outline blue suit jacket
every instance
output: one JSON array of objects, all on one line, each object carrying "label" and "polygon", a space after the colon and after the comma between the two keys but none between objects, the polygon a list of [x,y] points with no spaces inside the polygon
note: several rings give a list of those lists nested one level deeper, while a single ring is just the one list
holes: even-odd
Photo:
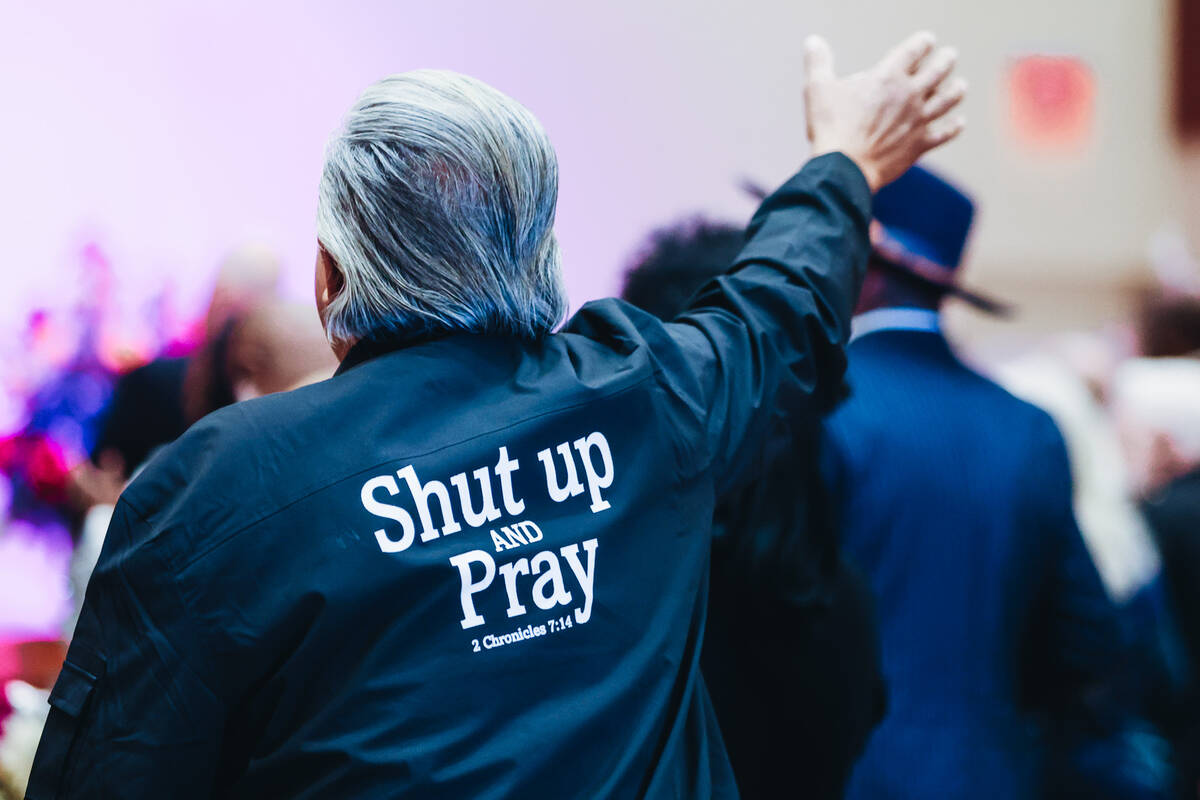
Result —
[{"label": "blue suit jacket", "polygon": [[939,332],[884,330],[856,339],[849,349],[850,398],[826,421],[825,472],[836,497],[845,551],[865,570],[877,596],[889,710],[853,774],[848,798],[1029,797],[1036,777],[1036,718],[1023,710],[1031,704],[1049,712],[1106,673],[1118,647],[1114,613],[1074,521],[1069,465],[1061,436],[1048,416],[961,364]]}]

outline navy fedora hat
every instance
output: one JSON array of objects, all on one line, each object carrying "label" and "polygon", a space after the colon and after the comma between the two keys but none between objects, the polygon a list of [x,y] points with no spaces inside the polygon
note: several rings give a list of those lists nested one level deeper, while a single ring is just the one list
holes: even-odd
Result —
[{"label": "navy fedora hat", "polygon": [[879,260],[955,296],[986,312],[1002,315],[1010,311],[1009,306],[962,287],[956,279],[975,213],[975,206],[969,196],[937,174],[920,166],[913,166],[896,180],[880,189],[874,197],[871,237],[873,249]]}]

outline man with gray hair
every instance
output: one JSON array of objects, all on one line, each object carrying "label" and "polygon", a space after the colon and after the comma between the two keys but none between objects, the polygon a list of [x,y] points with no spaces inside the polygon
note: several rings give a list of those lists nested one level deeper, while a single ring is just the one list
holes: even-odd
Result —
[{"label": "man with gray hair", "polygon": [[156,458],[121,497],[60,678],[30,784],[28,797],[438,797],[734,797],[737,793],[697,665],[705,618],[712,511],[716,495],[739,481],[763,444],[771,409],[827,406],[840,383],[848,324],[867,256],[871,193],[962,128],[949,114],[965,87],[949,78],[955,54],[918,33],[870,70],[839,80],[822,40],[807,44],[806,109],[813,159],[762,204],[732,273],[710,285],[670,324],[611,299],[587,305],[556,334],[565,306],[553,229],[557,179],[554,153],[533,115],[501,93],[465,76],[425,71],[391,77],[368,89],[331,142],[320,190],[315,302],[341,367],[330,381],[228,407],[204,420]]}]

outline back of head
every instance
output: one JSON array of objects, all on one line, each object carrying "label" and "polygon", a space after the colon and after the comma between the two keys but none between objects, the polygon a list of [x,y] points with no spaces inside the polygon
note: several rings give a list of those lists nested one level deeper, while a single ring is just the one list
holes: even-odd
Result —
[{"label": "back of head", "polygon": [[744,243],[744,230],[731,225],[709,221],[695,217],[655,231],[650,236],[626,272],[621,298],[666,321],[681,313],[689,300],[704,283],[728,270]]},{"label": "back of head", "polygon": [[868,259],[868,269],[859,298],[856,313],[885,308],[912,308],[938,310],[947,295],[948,291],[906,271],[903,267],[873,252]]},{"label": "back of head", "polygon": [[329,143],[319,192],[318,240],[344,277],[345,288],[326,310],[324,324],[332,342],[358,339],[378,330],[504,332],[533,338],[551,331],[566,311],[558,247],[553,233],[557,188],[557,159],[544,131],[528,109],[480,81],[448,71],[421,70],[388,77],[366,89]]},{"label": "back of head", "polygon": [[207,335],[210,339],[219,335],[223,327],[233,318],[258,304],[276,296],[281,268],[278,256],[268,248],[254,243],[245,243],[235,248],[225,257],[220,266],[207,312],[205,323]]},{"label": "back of head", "polygon": [[325,338],[314,310],[309,303],[275,301],[260,305],[244,315],[232,330],[228,355],[228,368],[238,400],[286,390],[329,377],[336,367],[336,359]]}]

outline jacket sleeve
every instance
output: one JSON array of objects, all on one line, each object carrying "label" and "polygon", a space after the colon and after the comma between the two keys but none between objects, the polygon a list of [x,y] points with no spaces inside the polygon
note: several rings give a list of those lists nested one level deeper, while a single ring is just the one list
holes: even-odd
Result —
[{"label": "jacket sleeve", "polygon": [[690,400],[697,418],[704,459],[713,472],[719,494],[738,484],[750,465],[760,462],[764,443],[779,418],[814,417],[829,409],[841,395],[850,320],[864,274],[869,250],[870,190],[858,167],[845,155],[835,153],[816,158],[762,203],[749,225],[746,244],[728,274],[706,285],[680,317],[665,327],[672,343],[684,355],[673,365],[666,361],[662,378]]},{"label": "jacket sleeve", "polygon": [[195,653],[187,651],[198,641],[165,559],[156,554],[154,539],[147,535],[147,526],[123,500],[116,509],[98,565],[89,583],[84,606],[62,670],[50,696],[50,713],[38,749],[27,793],[29,800],[60,798],[132,797],[197,798],[211,795],[221,742],[224,716],[222,706],[195,669]]}]

